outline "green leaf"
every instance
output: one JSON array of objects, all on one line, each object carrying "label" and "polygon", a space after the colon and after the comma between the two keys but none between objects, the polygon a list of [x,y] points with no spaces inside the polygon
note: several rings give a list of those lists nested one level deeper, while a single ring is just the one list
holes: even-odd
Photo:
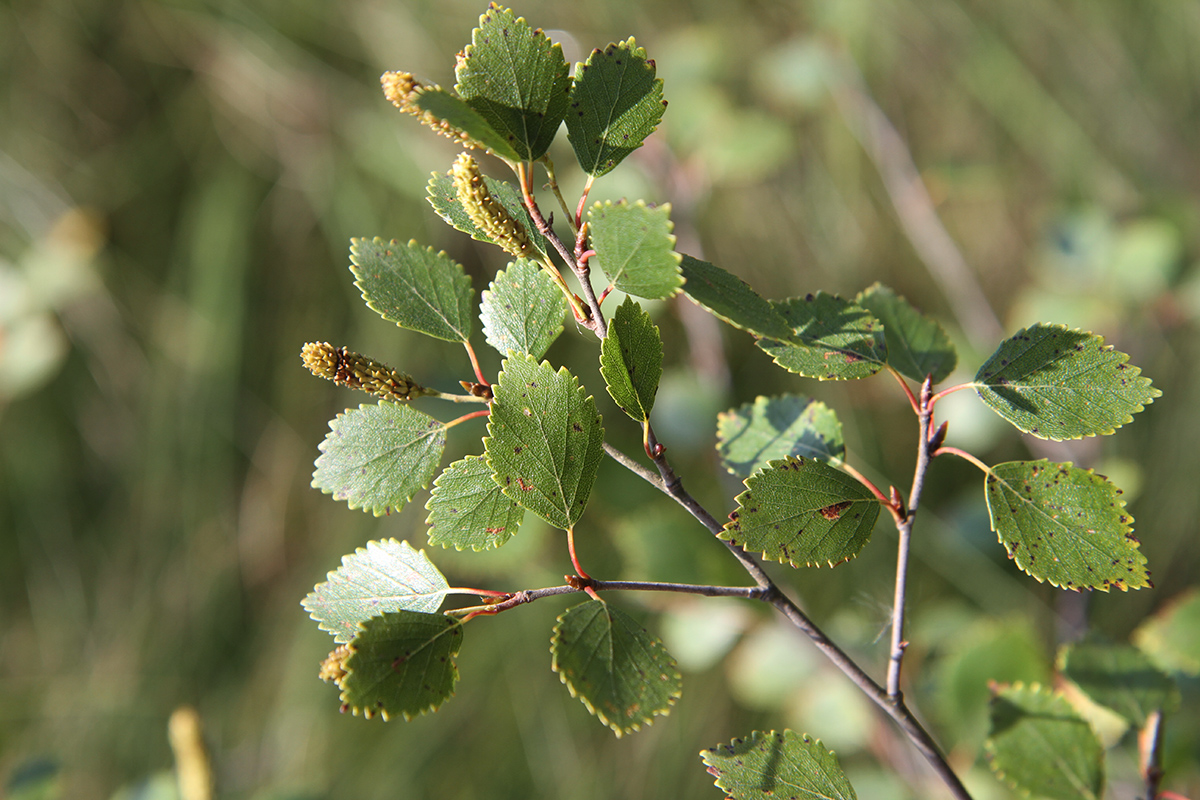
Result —
[{"label": "green leaf", "polygon": [[953,372],[957,362],[956,351],[949,337],[938,322],[923,314],[888,287],[877,283],[857,295],[855,303],[868,311],[883,324],[887,348],[887,363],[900,373],[918,382],[923,382],[927,375],[932,375],[934,384],[941,382]]},{"label": "green leaf", "polygon": [[538,263],[523,258],[509,264],[508,270],[500,271],[482,296],[480,316],[486,341],[503,355],[507,355],[510,350],[540,359],[563,330],[568,305],[562,293]]},{"label": "green leaf", "polygon": [[428,485],[438,467],[445,444],[445,426],[437,420],[406,405],[384,402],[346,410],[330,422],[330,432],[320,446],[321,454],[316,460],[312,486],[347,502],[350,508],[361,508],[378,516],[401,509],[418,490]]},{"label": "green leaf", "polygon": [[1067,589],[1097,588],[1107,592],[1111,586],[1123,590],[1150,586],[1145,560],[1133,531],[1132,518],[1125,512],[1120,490],[1101,476],[1069,464],[1054,464],[1045,459],[1032,462],[1008,462],[995,466],[986,477],[986,496],[992,527],[1009,554],[1022,570],[1039,580]]},{"label": "green leaf", "polygon": [[501,546],[516,533],[523,519],[524,509],[513,501],[505,497],[491,476],[491,470],[483,456],[469,456],[450,465],[437,479],[426,508],[430,513],[427,519],[429,543],[462,550],[467,548],[478,551]]},{"label": "green leaf", "polygon": [[473,292],[470,281],[462,267],[443,253],[419,246],[414,240],[405,245],[394,240],[386,242],[377,237],[371,240],[351,239],[351,271],[368,307],[399,326],[447,341],[464,342],[469,339],[473,309]]},{"label": "green leaf", "polygon": [[609,325],[606,338],[601,343],[600,369],[609,393],[626,414],[638,422],[649,420],[662,371],[663,348],[659,332],[648,314],[631,297],[627,297],[614,315]]},{"label": "green leaf", "polygon": [[835,413],[823,403],[801,395],[785,395],[776,397],[760,396],[752,403],[718,414],[717,448],[726,469],[744,479],[773,461],[791,456],[800,456],[838,463],[845,453],[841,424]]},{"label": "green leaf", "polygon": [[604,50],[594,49],[585,64],[577,65],[569,102],[570,107],[565,118],[569,138],[581,167],[594,178],[606,174],[637,148],[657,128],[665,110],[661,78],[657,80],[654,61],[647,59],[646,51],[632,37],[625,42],[609,45]]},{"label": "green leaf", "polygon": [[552,637],[552,667],[572,694],[619,737],[652,722],[655,716],[666,714],[681,694],[682,678],[675,662],[660,641],[624,613],[598,599],[571,607],[558,618]]},{"label": "green leaf", "polygon": [[559,44],[554,43],[539,29],[533,29],[509,10],[492,2],[472,34],[472,43],[460,54],[456,68],[456,92],[504,138],[522,160],[536,160],[545,154],[554,138],[567,110],[571,80],[568,66]]},{"label": "green leaf", "polygon": [[681,256],[673,250],[676,239],[672,233],[673,225],[669,219],[670,204],[650,208],[642,200],[631,205],[623,201],[597,203],[587,212],[591,231],[590,243],[595,255],[589,263],[598,263],[614,287],[628,294],[649,299],[667,298],[676,293],[684,281],[680,273]]},{"label": "green leaf", "polygon": [[1053,800],[1101,800],[1105,781],[1103,747],[1088,723],[1077,714],[1062,695],[1036,685],[1015,684],[996,689],[990,705],[991,732],[985,744],[986,752],[991,768],[1012,787]]},{"label": "green leaf", "polygon": [[1097,638],[1090,639],[1063,648],[1059,658],[1059,670],[1093,701],[1114,711],[1135,726],[1142,727],[1151,713],[1157,711],[1172,712],[1179,706],[1180,693],[1177,685],[1171,678],[1156,668],[1147,655],[1131,645],[1107,642]]},{"label": "green leaf", "polygon": [[975,379],[976,391],[986,404],[1020,430],[1038,437],[1057,441],[1111,433],[1123,425],[1161,394],[1137,368],[1127,363],[1128,356],[1105,345],[1103,337],[1063,326],[1040,323],[1023,330],[1004,342],[980,369]]},{"label": "green leaf", "polygon": [[326,582],[320,583],[301,603],[321,629],[332,633],[338,643],[349,643],[358,632],[358,624],[388,611],[407,610],[429,613],[437,612],[450,588],[446,579],[422,551],[415,550],[406,541],[386,540],[368,542],[366,546],[342,558],[342,567],[328,573]]},{"label": "green leaf", "polygon": [[345,662],[346,675],[337,683],[342,689],[341,700],[347,709],[368,719],[379,713],[385,721],[395,714],[407,720],[437,708],[453,694],[459,673],[454,658],[458,655],[463,636],[461,622],[443,615],[403,610],[386,613],[362,623],[360,631],[350,644],[350,655]]},{"label": "green leaf", "polygon": [[[502,246],[478,228],[460,202],[450,174],[434,172],[427,186],[427,198],[436,213],[453,227],[480,242]],[[548,246],[545,238],[538,230],[525,206],[519,189],[508,182],[496,180],[484,175],[484,182],[493,198],[507,211],[510,216],[521,224],[534,248],[543,255],[547,254]]]},{"label": "green leaf", "polygon": [[603,428],[592,397],[586,396],[575,378],[564,367],[556,373],[550,365],[523,354],[514,354],[505,360],[494,394],[485,442],[486,455],[494,479],[505,495],[557,527],[564,529],[572,528],[585,508],[602,457]]},{"label": "green leaf", "polygon": [[1134,642],[1164,668],[1193,676],[1200,675],[1200,589],[1193,588],[1183,592],[1139,625],[1133,636]]},{"label": "green leaf", "polygon": [[683,291],[694,301],[728,324],[758,336],[785,338],[790,334],[790,328],[771,302],[763,298],[738,277],[708,262],[683,254],[680,266],[685,282]]},{"label": "green leaf", "polygon": [[869,377],[879,371],[887,361],[888,353],[883,325],[863,308],[836,296],[820,293],[771,303],[792,330],[785,338],[764,338],[757,344],[784,369],[804,376],[821,380],[839,380]]},{"label": "green leaf", "polygon": [[760,800],[764,798],[792,798],[808,800],[856,800],[857,796],[843,772],[835,755],[819,741],[807,735],[787,730],[781,732],[753,732],[749,737],[735,739],[729,744],[701,751],[702,760],[716,780],[715,784],[734,800]]},{"label": "green leaf", "polygon": [[880,510],[879,501],[856,479],[820,460],[790,457],[768,463],[769,467],[744,480],[747,490],[736,498],[738,505],[719,537],[750,552],[761,552],[764,558],[795,566],[820,566],[823,562],[833,566],[856,556],[869,539]]},{"label": "green leaf", "polygon": [[439,87],[421,87],[409,100],[410,106],[435,118],[442,121],[468,137],[472,144],[476,143],[489,152],[509,162],[515,162],[520,160],[518,153],[508,141],[492,127],[488,121],[462,99]]}]

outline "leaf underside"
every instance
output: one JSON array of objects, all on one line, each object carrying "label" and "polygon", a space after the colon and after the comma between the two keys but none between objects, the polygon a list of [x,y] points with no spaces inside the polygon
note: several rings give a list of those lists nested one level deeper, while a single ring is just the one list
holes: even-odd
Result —
[{"label": "leaf underside", "polygon": [[792,331],[782,339],[765,338],[758,342],[759,347],[769,354],[778,365],[791,372],[821,380],[839,380],[865,378],[877,373],[887,361],[888,353],[883,325],[863,308],[836,296],[819,292],[814,295],[771,303]]},{"label": "leaf underside", "polygon": [[662,373],[663,348],[658,329],[647,314],[631,297],[627,297],[615,313],[609,325],[606,338],[601,342],[600,371],[609,393],[625,413],[638,422],[643,422],[649,419]]},{"label": "leaf underside", "polygon": [[888,287],[876,283],[855,297],[855,303],[869,312],[883,324],[887,346],[887,362],[895,370],[917,382],[922,382],[930,375],[934,384],[941,382],[953,372],[957,362],[957,354],[949,337],[939,323],[922,313]]},{"label": "leaf underside", "polygon": [[476,551],[499,547],[508,541],[518,530],[524,515],[524,508],[505,496],[492,478],[491,469],[483,456],[469,456],[448,466],[437,479],[426,508],[430,512],[427,519],[429,543],[459,550],[470,549]]},{"label": "leaf underside", "polygon": [[527,354],[539,360],[562,332],[568,304],[562,293],[538,263],[524,259],[519,259],[500,272],[482,294],[480,315],[486,341],[504,356],[510,351]]},{"label": "leaf underside", "polygon": [[674,249],[676,238],[672,233],[673,225],[670,219],[670,204],[650,208],[642,201],[631,204],[623,200],[617,203],[597,203],[588,212],[591,246],[595,254],[589,263],[598,264],[614,287],[623,292],[647,299],[663,299],[674,295],[684,283],[680,268],[681,257]]},{"label": "leaf underside", "polygon": [[446,341],[463,342],[469,340],[474,309],[471,283],[462,267],[443,253],[419,246],[415,241],[404,244],[394,240],[387,242],[377,237],[373,239],[352,239],[350,268],[368,306],[384,318],[400,326]]},{"label": "leaf underside", "polygon": [[836,755],[819,741],[807,735],[787,730],[781,732],[753,732],[749,737],[735,739],[730,743],[701,751],[702,760],[715,779],[715,784],[734,800],[763,800],[767,798],[794,798],[798,800],[856,800],[857,796],[841,768]]},{"label": "leaf underside", "polygon": [[834,412],[823,403],[801,395],[785,395],[776,397],[759,397],[752,403],[722,413],[718,415],[717,450],[726,469],[744,479],[773,461],[791,456],[800,456],[838,462],[845,455],[841,424]]}]

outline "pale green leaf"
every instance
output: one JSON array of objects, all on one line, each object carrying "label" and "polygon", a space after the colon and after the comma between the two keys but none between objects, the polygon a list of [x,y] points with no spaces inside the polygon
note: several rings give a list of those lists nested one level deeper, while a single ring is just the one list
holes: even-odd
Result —
[{"label": "pale green leaf", "polygon": [[593,600],[570,608],[559,617],[552,636],[552,667],[572,694],[619,736],[652,723],[654,716],[667,714],[682,691],[682,677],[675,662],[660,641],[626,614],[602,601]]},{"label": "pale green leaf", "polygon": [[504,356],[510,351],[528,354],[539,360],[562,331],[567,310],[567,302],[561,291],[538,263],[524,259],[518,259],[496,275],[489,287],[482,295],[480,316],[486,341]]},{"label": "pale green leaf", "polygon": [[649,419],[662,371],[663,348],[658,329],[644,310],[632,298],[628,297],[617,310],[609,324],[606,338],[601,342],[600,370],[610,394],[624,412],[639,423]]},{"label": "pale green leaf", "polygon": [[712,264],[684,254],[680,265],[682,274],[685,279],[684,293],[695,302],[728,324],[756,335],[777,338],[786,338],[791,333],[790,328],[771,302],[758,295],[750,286],[733,274]]},{"label": "pale green leaf", "polygon": [[[437,214],[453,227],[479,241],[500,246],[496,241],[480,230],[460,202],[450,174],[434,172],[427,186],[427,199]],[[510,183],[483,176],[484,182],[493,198],[504,208],[513,219],[520,223],[533,247],[539,254],[546,255],[548,248],[547,240],[537,229],[525,206],[519,189]]]},{"label": "pale green leaf", "polygon": [[818,294],[771,303],[792,331],[783,338],[763,338],[757,344],[783,368],[806,377],[828,380],[858,379],[871,376],[883,367],[889,357],[883,325],[862,307],[836,296],[818,292]]},{"label": "pale green leaf", "polygon": [[1100,800],[1104,795],[1104,749],[1089,724],[1078,715],[1062,695],[1037,685],[1015,684],[997,688],[990,704],[991,732],[985,744],[985,751],[991,768],[1012,787],[1052,800]]},{"label": "pale green leaf", "polygon": [[986,496],[992,527],[1009,554],[1022,570],[1041,581],[1072,590],[1085,588],[1126,590],[1150,586],[1144,558],[1132,529],[1133,518],[1125,512],[1120,490],[1101,476],[1069,464],[1054,464],[1045,459],[1032,462],[1008,462],[995,466],[986,477]]},{"label": "pale green leaf", "polygon": [[1153,615],[1141,623],[1134,633],[1133,639],[1137,645],[1164,668],[1194,676],[1200,675],[1200,589],[1193,588],[1185,591],[1175,597]]},{"label": "pale green leaf", "polygon": [[952,374],[957,362],[956,351],[949,337],[938,322],[923,314],[888,287],[877,283],[857,295],[855,303],[868,311],[883,324],[887,346],[887,363],[898,372],[918,382],[923,382],[930,374],[935,385]]},{"label": "pale green leaf", "polygon": [[1040,323],[1023,330],[1004,342],[980,369],[975,378],[976,391],[985,403],[1017,428],[1040,438],[1058,441],[1114,432],[1162,393],[1128,361],[1128,356],[1105,345],[1101,336],[1056,325]]},{"label": "pale green leaf", "polygon": [[550,365],[523,354],[513,354],[503,363],[503,371],[495,385],[485,444],[487,459],[495,480],[505,495],[557,527],[564,529],[571,528],[584,511],[602,457],[603,428],[592,397],[586,396],[575,378],[564,367],[556,373]]},{"label": "pale green leaf", "polygon": [[351,509],[361,508],[378,516],[399,510],[421,489],[429,484],[438,466],[445,444],[445,426],[437,420],[406,405],[385,402],[346,410],[330,422],[330,432],[320,446],[321,455],[316,459],[312,485],[337,499],[346,501]]},{"label": "pale green leaf", "polygon": [[1172,712],[1178,707],[1180,700],[1179,688],[1173,680],[1157,668],[1146,654],[1129,644],[1114,644],[1095,637],[1063,648],[1059,658],[1059,668],[1063,675],[1078,686],[1092,701],[1112,710],[1138,728],[1144,726],[1148,716],[1155,711]]},{"label": "pale green leaf", "polygon": [[467,137],[465,144],[478,146],[509,162],[515,162],[520,160],[517,152],[504,136],[498,133],[487,120],[462,99],[439,87],[421,87],[408,100],[409,106],[436,118]]},{"label": "pale green leaf", "polygon": [[430,614],[411,611],[394,611],[365,621],[349,646],[350,654],[345,663],[346,674],[338,683],[341,689],[341,700],[348,711],[370,718],[378,714],[385,720],[396,714],[406,720],[436,709],[453,694],[458,677],[456,661],[463,635],[461,622],[441,614]]},{"label": "pale green leaf", "polygon": [[856,479],[820,460],[789,457],[775,461],[745,480],[746,490],[736,498],[738,505],[719,537],[750,552],[759,552],[767,559],[798,566],[835,565],[856,556],[869,539],[880,510],[879,501]]},{"label": "pale green leaf", "polygon": [[317,585],[301,604],[322,629],[332,633],[338,643],[349,643],[358,632],[358,624],[388,611],[407,610],[429,613],[437,612],[450,587],[445,578],[422,551],[415,550],[406,541],[386,540],[368,542],[366,546],[342,558],[342,567],[328,573],[326,581]]},{"label": "pale green leaf", "polygon": [[429,544],[479,551],[501,546],[516,533],[523,519],[524,509],[504,495],[493,479],[491,470],[483,456],[469,456],[448,466],[437,479],[426,508],[430,512],[427,520]]},{"label": "pale green leaf", "polygon": [[456,68],[456,92],[504,138],[522,160],[535,160],[544,155],[554,138],[567,110],[571,80],[568,66],[559,44],[554,43],[539,29],[532,29],[525,20],[493,2],[480,18],[479,27],[472,32],[472,42],[460,55]]},{"label": "pale green leaf", "polygon": [[674,226],[670,220],[670,204],[650,208],[642,201],[632,204],[621,201],[595,204],[588,212],[591,247],[595,254],[588,264],[598,264],[614,287],[628,294],[649,299],[660,299],[673,296],[683,284],[680,267],[681,256],[674,251],[676,238],[671,232]]},{"label": "pale green leaf", "polygon": [[667,103],[663,99],[663,81],[655,77],[655,65],[632,37],[625,42],[592,51],[586,63],[577,65],[565,121],[569,138],[581,167],[595,178],[606,174],[643,143],[661,121]]},{"label": "pale green leaf", "polygon": [[351,239],[351,271],[367,305],[383,317],[403,328],[414,330],[445,341],[464,342],[469,339],[473,313],[473,292],[470,281],[462,267],[443,253],[419,246],[416,242],[403,243],[374,239]]},{"label": "pale green leaf", "polygon": [[800,456],[838,463],[845,453],[841,424],[834,411],[823,403],[801,395],[786,395],[775,397],[760,396],[752,403],[718,414],[717,448],[726,469],[744,479],[773,461],[791,456]]},{"label": "pale green leaf", "polygon": [[734,800],[758,800],[788,798],[796,800],[856,800],[857,796],[842,770],[836,756],[819,741],[807,735],[785,730],[768,732],[754,731],[749,737],[735,739],[730,743],[701,751],[702,760],[716,780],[715,784]]}]

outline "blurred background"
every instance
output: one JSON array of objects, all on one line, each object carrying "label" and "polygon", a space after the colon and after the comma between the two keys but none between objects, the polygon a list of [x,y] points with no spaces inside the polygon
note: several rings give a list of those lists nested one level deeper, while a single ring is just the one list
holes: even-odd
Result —
[{"label": "blurred background", "polygon": [[[305,616],[298,602],[341,558],[372,538],[397,537],[425,547],[423,493],[399,515],[375,520],[308,487],[328,419],[364,399],[311,377],[297,358],[302,343],[320,339],[368,353],[447,391],[471,373],[462,349],[401,331],[363,306],[347,269],[350,236],[416,237],[465,263],[480,291],[504,259],[444,226],[423,200],[428,173],[448,169],[457,151],[383,100],[377,76],[393,68],[451,87],[455,57],[484,8],[482,0],[238,1],[11,0],[0,5],[0,779],[9,798],[174,798],[167,719],[182,706],[199,712],[221,798],[718,798],[696,752],[757,728],[807,731],[836,749],[861,798],[939,797],[920,758],[815,650],[758,608],[710,600],[618,597],[662,636],[685,670],[685,695],[667,719],[620,741],[585,712],[549,670],[549,628],[571,600],[553,599],[471,625],[462,653],[459,692],[437,715],[386,723],[338,714],[337,690],[315,676],[332,640]],[[824,289],[850,296],[880,279],[941,320],[960,344],[960,380],[967,381],[1003,336],[1042,319],[1101,332],[1150,376],[1164,395],[1114,437],[1059,446],[1022,438],[965,391],[944,402],[950,442],[991,461],[1048,456],[1099,470],[1124,488],[1156,587],[1114,596],[1063,593],[1016,572],[989,530],[979,471],[962,461],[935,464],[916,534],[907,692],[980,799],[1009,797],[982,761],[988,680],[1051,680],[1055,647],[1091,629],[1169,649],[1196,627],[1144,627],[1200,577],[1200,336],[1200,5],[1183,0],[822,0],[525,2],[514,9],[563,44],[569,61],[633,34],[657,62],[670,105],[660,132],[592,194],[672,203],[680,249],[710,259],[774,298]],[[690,490],[720,517],[740,487],[714,461],[715,413],[775,392],[807,392],[833,405],[845,423],[849,460],[878,483],[908,487],[915,442],[908,405],[891,379],[823,385],[781,372],[740,332],[708,324],[683,301],[654,305],[668,359],[654,420]],[[743,583],[725,552],[682,513],[611,462],[605,463],[580,533],[581,557],[598,576]],[[834,570],[772,570],[828,631],[878,676],[884,671],[895,536],[882,523],[861,557]],[[530,522],[499,552],[430,554],[454,584],[511,590],[557,584],[568,567],[561,534]],[[1184,708],[1168,721],[1165,788],[1200,795],[1200,691],[1183,659]],[[636,453],[638,434],[609,402],[597,375],[595,342],[570,327],[547,357],[572,367],[601,403],[611,442]],[[1114,798],[1139,797],[1132,734],[1103,719]],[[454,429],[445,461],[480,451],[481,421]],[[565,136],[553,152],[568,197],[582,187]],[[476,336],[487,371],[500,362]]]}]

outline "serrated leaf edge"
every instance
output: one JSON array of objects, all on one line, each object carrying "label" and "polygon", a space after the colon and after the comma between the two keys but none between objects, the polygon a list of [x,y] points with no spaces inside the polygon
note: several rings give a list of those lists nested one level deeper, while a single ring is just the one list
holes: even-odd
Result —
[{"label": "serrated leaf edge", "polygon": [[[666,298],[654,298],[657,299],[668,299],[680,293],[686,283],[686,279],[682,274],[681,266],[683,255],[674,249],[677,243],[677,237],[673,234],[674,222],[670,216],[672,207],[670,203],[648,204],[641,198],[631,204],[625,198],[616,201],[608,200],[595,202],[589,211],[589,215],[624,206],[631,208],[640,207],[652,212],[662,210],[666,213],[667,232],[672,248],[669,254],[674,259],[676,268],[675,276],[679,279],[679,283]],[[616,277],[610,277],[611,281],[615,286],[620,275],[625,274],[624,270]],[[599,265],[604,266],[602,260]]]},{"label": "serrated leaf edge", "polygon": [[[722,747],[733,747],[750,739],[752,747],[763,739],[770,738],[777,736],[786,737],[786,733],[792,733],[800,737],[803,745],[817,744],[827,753],[834,757],[836,762],[836,751],[825,746],[821,740],[806,733],[800,733],[787,729],[780,731],[773,730],[767,731],[753,731],[747,736],[733,738],[728,745],[721,743],[713,747],[704,749],[699,752],[703,763],[710,768],[709,772],[715,776],[714,785],[728,794],[734,788],[727,785],[722,785],[722,780],[726,777],[727,771],[718,774],[711,771],[718,768],[719,764],[709,760],[708,754],[715,753],[716,749]],[[838,761],[837,765],[844,779],[845,775]]]}]

